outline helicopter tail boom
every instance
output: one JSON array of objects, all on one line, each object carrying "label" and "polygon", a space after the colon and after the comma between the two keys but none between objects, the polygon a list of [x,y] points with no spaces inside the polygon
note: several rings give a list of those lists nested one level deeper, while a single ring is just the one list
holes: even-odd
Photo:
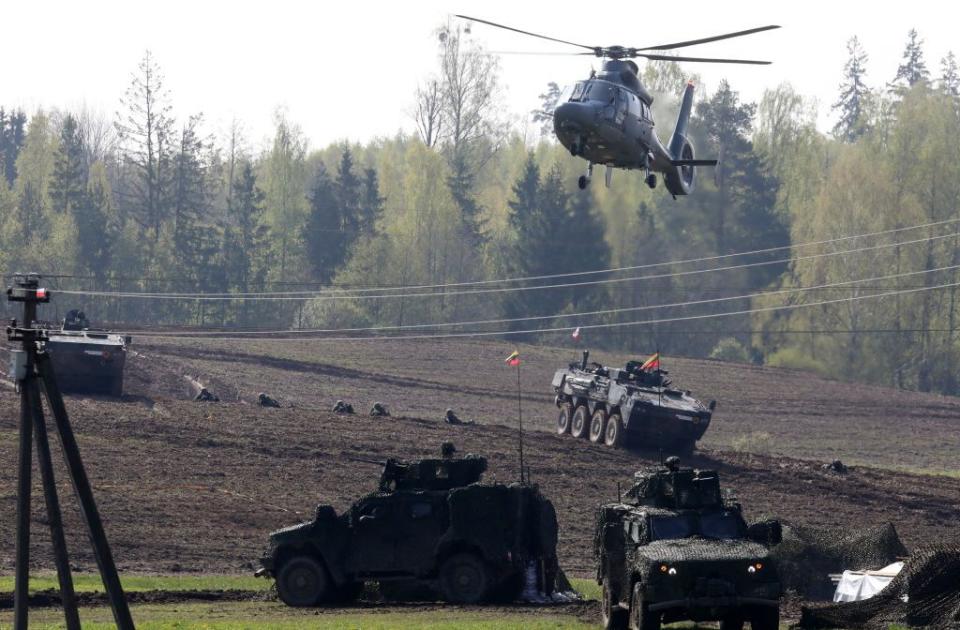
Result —
[{"label": "helicopter tail boom", "polygon": [[678,160],[671,160],[671,166],[715,166],[718,164],[718,160],[708,160],[686,159],[682,159]]}]

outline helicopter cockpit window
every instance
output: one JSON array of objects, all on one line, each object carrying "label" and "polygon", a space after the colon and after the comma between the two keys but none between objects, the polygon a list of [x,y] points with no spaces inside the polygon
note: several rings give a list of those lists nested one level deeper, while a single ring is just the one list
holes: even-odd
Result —
[{"label": "helicopter cockpit window", "polygon": [[609,105],[614,98],[613,86],[603,82],[595,81],[590,84],[589,89],[586,95],[590,101],[598,101]]},{"label": "helicopter cockpit window", "polygon": [[588,86],[587,82],[577,82],[573,87],[569,100],[574,101],[581,100],[585,95],[587,86]]},{"label": "helicopter cockpit window", "polygon": [[564,103],[568,101],[573,100],[572,96],[574,88],[574,86],[568,85],[563,88],[558,98],[557,103]]}]

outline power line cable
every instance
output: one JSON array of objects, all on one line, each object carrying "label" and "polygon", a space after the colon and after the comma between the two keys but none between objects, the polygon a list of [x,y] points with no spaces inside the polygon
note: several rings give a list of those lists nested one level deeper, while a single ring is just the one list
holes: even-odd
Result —
[{"label": "power line cable", "polygon": [[[857,296],[799,304],[783,305],[733,311],[647,320],[591,324],[534,329],[487,331],[472,331],[432,334],[400,335],[321,337],[310,337],[308,332],[294,330],[282,331],[287,337],[271,337],[271,341],[307,340],[324,341],[362,341],[413,340],[503,336],[568,332],[578,328],[585,330],[616,328],[630,326],[651,325],[684,321],[705,320],[742,315],[749,315],[766,312],[775,312],[850,302],[950,288],[960,286],[960,282],[955,282],[927,287],[892,291],[862,296]],[[153,335],[140,332],[138,338],[180,338],[197,339],[197,337],[168,337],[164,335]],[[216,340],[241,341],[249,341],[250,337],[210,337]]]},{"label": "power line cable", "polygon": [[[954,233],[918,239],[888,243],[832,252],[824,252],[816,254],[703,269],[598,280],[530,286],[474,289],[458,291],[415,293],[400,293],[377,295],[331,295],[327,294],[315,295],[308,299],[321,301],[340,300],[354,300],[452,297],[462,295],[491,294],[560,289],[658,279],[664,279],[787,263],[905,246],[956,237]],[[272,301],[305,300],[306,295],[270,294],[259,296],[247,296],[239,294],[189,294],[68,290],[58,290],[61,294],[122,299],[150,299],[200,301],[235,301],[239,300]]]},{"label": "power line cable", "polygon": [[[960,265],[953,265],[933,269],[899,273],[890,275],[844,281],[808,287],[799,287],[739,295],[664,304],[635,306],[572,313],[452,322],[388,325],[367,327],[314,329],[292,329],[300,334],[375,332],[397,330],[424,329],[499,324],[558,319],[566,319],[670,308],[680,308],[728,301],[757,298],[775,295],[799,293],[830,288],[838,288],[862,282],[872,282],[914,276],[958,269]],[[153,336],[188,337],[213,337],[218,334],[250,336],[283,334],[291,331],[291,329],[277,330],[228,331],[218,332],[212,331],[164,332],[153,333]]]}]

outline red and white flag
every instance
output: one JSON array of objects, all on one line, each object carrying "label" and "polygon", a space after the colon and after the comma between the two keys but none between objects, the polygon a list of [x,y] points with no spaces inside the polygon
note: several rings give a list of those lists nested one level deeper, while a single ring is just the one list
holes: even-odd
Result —
[{"label": "red and white flag", "polygon": [[581,336],[581,331],[580,327],[578,327],[573,331],[572,335],[572,339],[575,341],[579,341],[579,340]]}]

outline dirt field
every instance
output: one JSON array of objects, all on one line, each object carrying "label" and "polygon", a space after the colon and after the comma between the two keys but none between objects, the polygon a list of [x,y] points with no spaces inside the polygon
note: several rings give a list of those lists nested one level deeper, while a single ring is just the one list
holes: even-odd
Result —
[{"label": "dirt field", "polygon": [[[140,342],[128,365],[127,395],[122,402],[71,396],[67,401],[118,563],[122,569],[159,572],[247,572],[262,550],[269,530],[309,517],[318,501],[331,503],[339,510],[375,486],[379,468],[365,460],[435,454],[442,440],[453,440],[462,451],[482,453],[490,458],[489,479],[512,481],[517,475],[515,372],[501,362],[512,347],[493,343],[312,344],[207,342],[186,348]],[[678,383],[720,403],[717,417],[693,466],[719,468],[726,485],[735,489],[749,516],[776,515],[788,521],[847,528],[888,520],[894,522],[908,545],[952,532],[960,515],[960,478],[919,476],[857,465],[845,476],[824,470],[821,464],[833,458],[926,468],[954,467],[960,402],[949,399],[825,381],[800,373],[667,358],[667,367]],[[554,411],[548,385],[554,366],[573,357],[571,351],[523,348],[525,385],[526,453],[532,476],[556,504],[561,525],[560,560],[572,575],[588,576],[593,571],[591,536],[595,506],[615,498],[618,480],[626,486],[634,469],[653,463],[648,456],[608,449],[552,434]],[[8,464],[0,469],[0,567],[9,571],[13,563],[17,397],[10,389],[0,389],[0,458]],[[66,507],[74,565],[94,571],[64,472],[57,472]],[[721,448],[739,435],[756,429],[770,432],[778,451],[795,454],[792,458],[728,452]],[[36,565],[51,568],[38,485],[34,523]],[[201,403],[187,400],[185,373],[209,384],[225,402]],[[439,421],[447,406],[482,424],[454,428]],[[293,407],[269,410],[250,403],[261,389]],[[352,401],[361,414],[339,417],[326,411],[337,397]],[[362,413],[373,399],[385,402],[396,416],[373,420]]]}]

